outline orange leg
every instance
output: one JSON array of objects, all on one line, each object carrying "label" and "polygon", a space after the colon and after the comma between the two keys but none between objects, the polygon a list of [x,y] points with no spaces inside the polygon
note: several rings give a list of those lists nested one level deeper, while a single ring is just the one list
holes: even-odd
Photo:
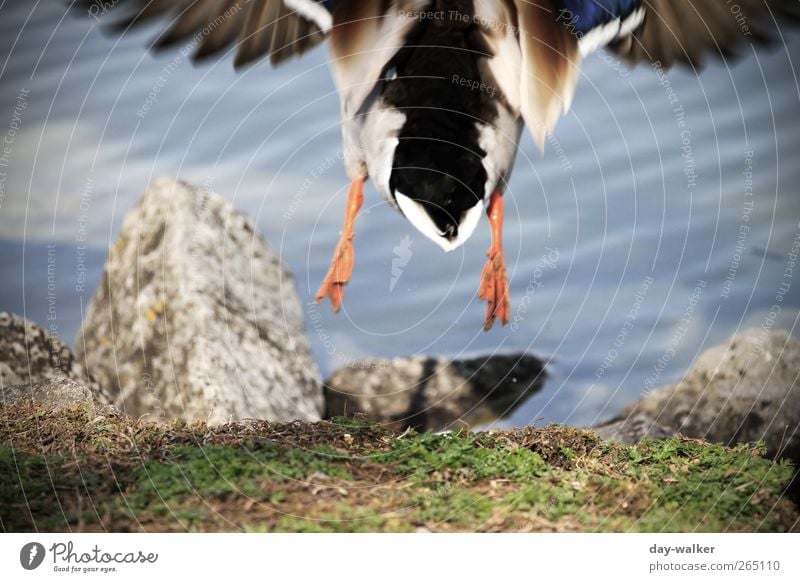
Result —
[{"label": "orange leg", "polygon": [[353,180],[348,193],[345,216],[344,228],[340,239],[336,247],[330,267],[326,276],[316,295],[316,301],[319,305],[326,296],[330,299],[331,307],[334,313],[339,311],[342,301],[344,286],[350,281],[354,264],[354,253],[352,240],[355,235],[354,230],[354,222],[363,202],[363,194],[364,178],[360,177]]},{"label": "orange leg", "polygon": [[479,299],[488,302],[484,324],[484,330],[489,331],[497,318],[505,326],[509,322],[510,306],[510,298],[506,266],[502,249],[503,203],[502,196],[498,191],[492,195],[487,213],[491,227],[492,239],[491,246],[487,252],[488,258],[483,270],[479,290]]}]

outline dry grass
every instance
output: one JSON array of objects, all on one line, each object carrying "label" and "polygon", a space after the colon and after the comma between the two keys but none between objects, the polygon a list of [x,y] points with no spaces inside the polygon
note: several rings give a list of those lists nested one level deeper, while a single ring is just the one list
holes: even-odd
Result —
[{"label": "dry grass", "polygon": [[594,432],[556,425],[480,434],[466,432],[443,435],[391,432],[357,417],[317,423],[246,422],[210,427],[200,423],[163,425],[134,420],[110,411],[80,409],[59,412],[15,408],[0,410],[0,518],[4,531],[644,531],[797,531],[799,512],[783,493],[793,473],[792,466],[763,459],[761,445],[746,445],[731,449],[687,439],[652,441],[633,447],[599,441]]}]

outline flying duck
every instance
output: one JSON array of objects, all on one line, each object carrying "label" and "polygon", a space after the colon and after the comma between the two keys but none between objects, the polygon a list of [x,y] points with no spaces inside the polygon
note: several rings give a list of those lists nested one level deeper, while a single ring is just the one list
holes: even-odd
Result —
[{"label": "flying duck", "polygon": [[526,125],[540,148],[573,98],[581,58],[603,46],[632,63],[648,61],[665,70],[677,61],[698,68],[707,54],[730,56],[740,43],[770,40],[781,17],[798,18],[797,0],[480,0],[114,0],[77,0],[76,5],[95,13],[113,12],[120,16],[113,24],[118,30],[162,16],[169,24],[153,43],[157,49],[191,41],[196,61],[223,52],[233,52],[235,67],[243,67],[265,56],[275,65],[330,38],[331,64],[341,99],[342,133],[346,171],[352,181],[347,197],[344,226],[329,269],[316,296],[317,303],[327,298],[337,312],[354,266],[354,224],[362,202],[365,181],[370,177],[379,193],[418,230],[446,252],[455,249],[471,236],[484,213],[488,217],[492,236],[487,261],[480,277],[479,298],[487,303],[484,327],[488,331],[496,320],[508,323],[510,307],[507,273],[502,247],[503,195],[513,167],[521,132]]}]

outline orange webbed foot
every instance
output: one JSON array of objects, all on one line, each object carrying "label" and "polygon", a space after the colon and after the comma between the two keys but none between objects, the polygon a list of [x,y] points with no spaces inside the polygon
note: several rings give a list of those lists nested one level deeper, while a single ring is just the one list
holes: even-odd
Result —
[{"label": "orange webbed foot", "polygon": [[508,325],[510,313],[510,296],[506,266],[502,248],[503,205],[502,196],[498,191],[492,195],[487,212],[492,232],[492,245],[487,253],[488,259],[483,269],[479,289],[479,299],[488,302],[484,324],[484,330],[489,331],[493,326],[495,321],[499,319],[502,325]]},{"label": "orange webbed foot", "polygon": [[320,304],[324,298],[329,298],[333,312],[337,313],[341,307],[345,285],[349,283],[354,268],[354,254],[353,239],[355,235],[354,224],[359,210],[363,202],[363,190],[364,178],[359,177],[353,181],[349,190],[346,207],[344,228],[340,239],[336,247],[331,264],[324,280],[316,294],[316,302]]},{"label": "orange webbed foot", "polygon": [[489,257],[483,269],[479,290],[479,299],[488,302],[484,324],[484,330],[489,331],[498,318],[503,326],[508,325],[510,312],[510,297],[505,259],[501,249],[492,249],[487,253]]},{"label": "orange webbed foot", "polygon": [[320,304],[324,298],[329,298],[333,312],[337,313],[341,306],[345,285],[349,283],[353,271],[354,261],[354,250],[352,240],[352,235],[342,237],[338,243],[327,274],[316,294],[316,302]]}]

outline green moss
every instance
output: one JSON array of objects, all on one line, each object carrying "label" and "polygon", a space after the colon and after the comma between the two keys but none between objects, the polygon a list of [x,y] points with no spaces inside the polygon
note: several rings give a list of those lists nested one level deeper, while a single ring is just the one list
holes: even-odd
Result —
[{"label": "green moss", "polygon": [[491,514],[493,503],[481,493],[466,489],[444,485],[431,491],[424,491],[412,497],[410,511],[415,522],[421,525],[430,524],[435,527],[443,523],[460,525],[470,530],[478,529],[488,519]]},{"label": "green moss", "polygon": [[[368,508],[354,507],[340,502],[331,511],[314,516],[282,515],[274,528],[259,526],[248,528],[248,531],[310,533],[362,533],[386,530],[388,521],[386,517],[380,515]],[[405,531],[401,528],[391,528],[392,531]]]},{"label": "green moss", "polygon": [[731,448],[683,439],[648,441],[633,447],[599,441],[591,432],[559,426],[486,434],[459,432],[443,435],[413,433],[393,434],[358,418],[308,424],[246,423],[210,428],[200,424],[153,425],[118,416],[93,417],[89,411],[53,412],[1,410],[0,419],[0,491],[0,522],[6,531],[52,530],[171,531],[545,531],[787,531],[797,527],[800,512],[782,493],[795,471],[789,464],[766,461],[762,443]]},{"label": "green moss", "polygon": [[101,505],[111,497],[119,493],[119,479],[126,471],[107,462],[99,469],[93,462],[81,463],[79,459],[62,455],[47,456],[31,454],[0,445],[0,521],[6,531],[26,531],[32,529],[33,522],[42,531],[63,531],[70,523],[99,522],[103,513]]},{"label": "green moss", "polygon": [[697,529],[719,531],[733,528],[745,521],[754,524],[756,530],[770,531],[775,525],[776,518],[768,501],[768,491],[781,491],[792,477],[793,469],[788,463],[774,463],[766,461],[761,457],[765,449],[762,443],[741,445],[732,451],[721,446],[669,440],[648,442],[639,446],[645,457],[640,463],[647,463],[647,476],[654,486],[652,493],[653,504],[636,526],[643,531],[677,530],[681,531]]},{"label": "green moss", "polygon": [[546,470],[547,466],[539,455],[531,450],[518,447],[513,449],[499,448],[485,436],[468,433],[454,433],[443,435],[425,433],[411,435],[395,442],[391,450],[375,455],[373,461],[390,466],[396,471],[406,473],[413,478],[424,480],[439,477],[442,472],[447,472],[449,478],[477,479],[502,478],[521,480],[532,479]]},{"label": "green moss", "polygon": [[282,482],[302,479],[313,473],[348,479],[353,478],[336,463],[336,451],[329,447],[318,446],[308,450],[286,450],[273,445],[266,445],[255,450],[228,446],[179,447],[173,450],[167,460],[146,461],[136,474],[136,480],[139,485],[137,496],[149,501],[163,497],[168,498],[183,495],[218,496],[235,493],[251,496],[259,495],[261,489],[258,484],[265,481]]}]

